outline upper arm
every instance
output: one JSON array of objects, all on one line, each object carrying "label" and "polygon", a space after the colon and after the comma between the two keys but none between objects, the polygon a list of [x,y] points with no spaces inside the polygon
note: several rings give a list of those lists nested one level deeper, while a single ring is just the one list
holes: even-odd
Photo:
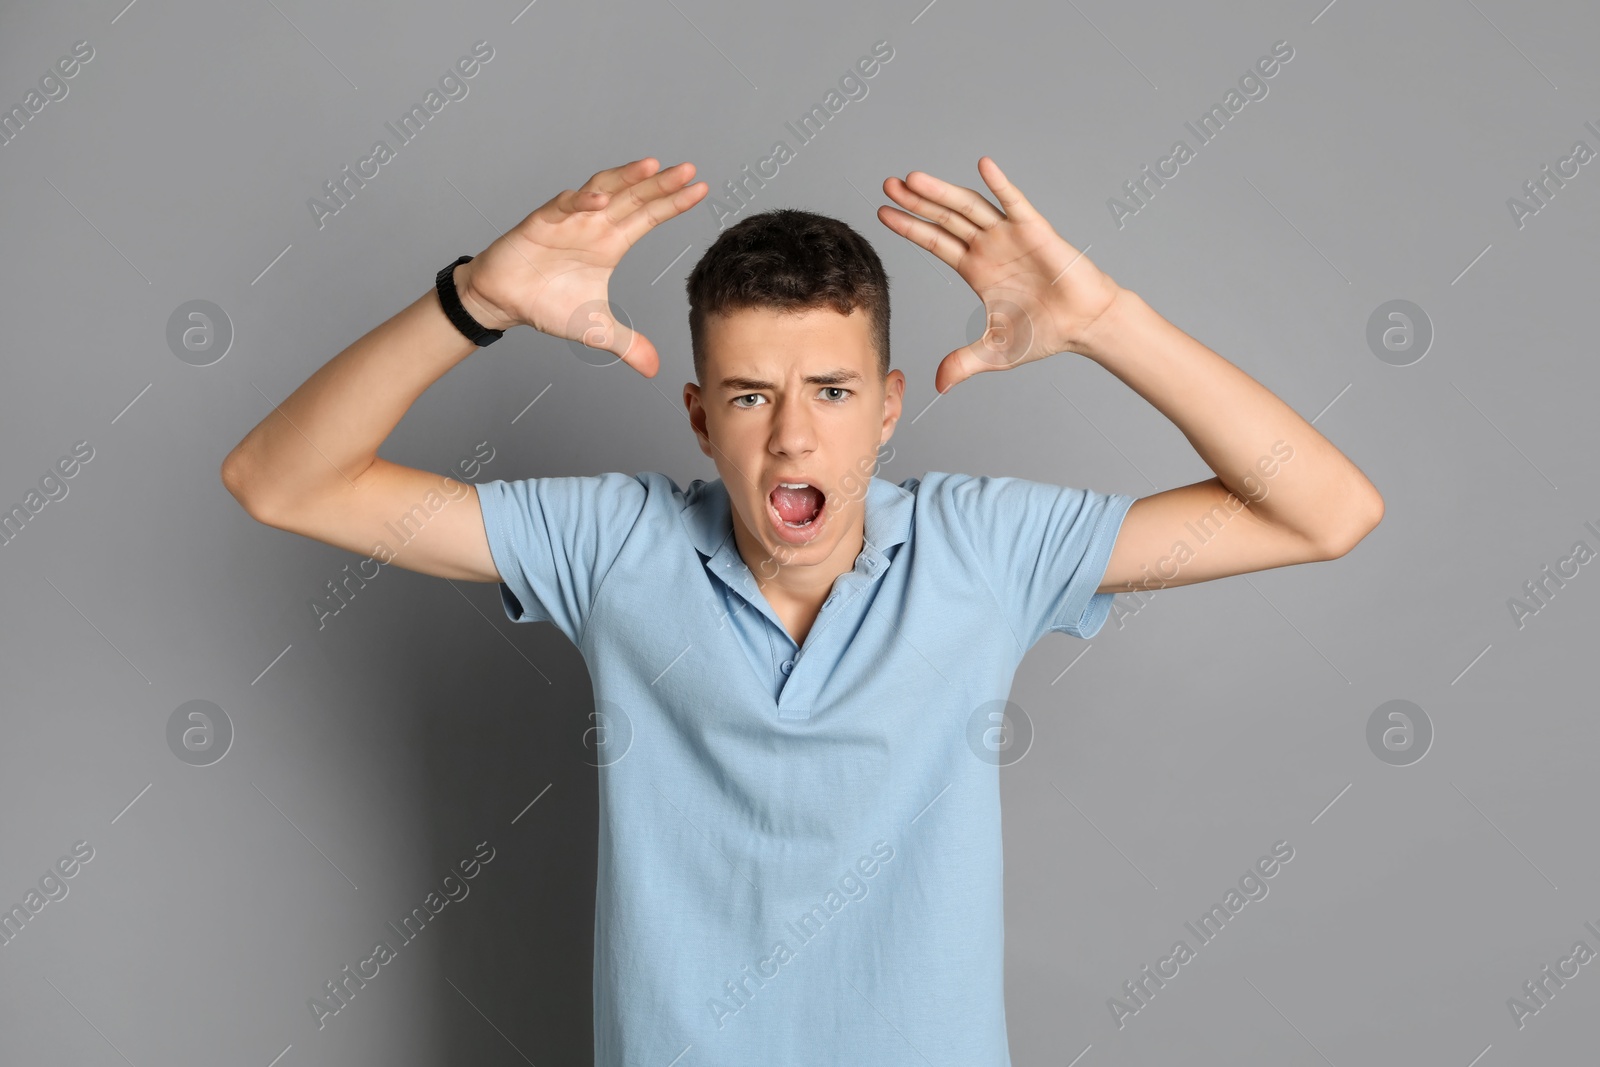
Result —
[{"label": "upper arm", "polygon": [[485,534],[476,488],[469,483],[376,458],[363,473],[313,498],[250,514],[266,524],[421,573],[448,578],[486,582],[500,579]]},{"label": "upper arm", "polygon": [[1243,573],[1332,558],[1339,555],[1295,532],[1263,520],[1216,478],[1212,479],[1139,498],[1127,512],[1098,591],[1112,593],[1192,584]]},{"label": "upper arm", "polygon": [[502,581],[501,600],[506,616],[516,622],[551,621],[578,646],[601,586],[644,513],[649,493],[643,478],[614,471],[592,476],[562,476],[486,481],[476,488],[490,551]]}]

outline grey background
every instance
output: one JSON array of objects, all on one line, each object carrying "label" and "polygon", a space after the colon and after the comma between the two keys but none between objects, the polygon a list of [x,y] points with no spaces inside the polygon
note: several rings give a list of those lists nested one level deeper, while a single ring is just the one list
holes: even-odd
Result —
[{"label": "grey background", "polygon": [[[79,839],[96,854],[0,955],[0,1061],[83,1064],[587,1063],[596,792],[579,741],[592,701],[584,661],[554,628],[507,623],[492,588],[386,569],[320,631],[308,604],[355,556],[252,522],[218,481],[225,452],[319,365],[429,288],[433,272],[595,171],[642,155],[692,160],[714,188],[757,159],[879,39],[895,55],[749,209],[790,204],[843,217],[875,242],[894,280],[893,357],[911,384],[886,479],[944,470],[1013,475],[1144,495],[1211,475],[1174,426],[1111,375],[1074,355],[968,381],[930,408],[934,364],[958,343],[976,299],[955,274],[875,221],[882,179],[918,168],[981,189],[975,160],[991,153],[1065,237],[1123,284],[1293,405],[1359,465],[1386,497],[1384,523],[1346,558],[1130,598],[1090,643],[1051,634],[1028,654],[1011,695],[1034,722],[1034,749],[1004,772],[1008,1028],[1018,1064],[1551,1064],[1593,1060],[1600,981],[1590,964],[1520,1029],[1505,1003],[1600,921],[1593,655],[1600,565],[1588,565],[1519,630],[1506,602],[1599,525],[1593,319],[1600,163],[1590,163],[1520,229],[1505,203],[1600,123],[1593,8],[1500,0],[1193,4],[746,4],[701,0],[376,5],[139,3],[8,4],[0,14],[0,102],[8,109],[79,39],[96,55],[0,154],[0,303],[7,339],[0,407],[0,504],[9,509],[80,439],[95,455],[0,554],[5,624],[0,804],[0,902],[9,908]],[[692,375],[681,281],[718,230],[705,204],[642,239],[616,274],[611,294],[664,353],[658,379],[584,363],[561,342],[522,329],[472,358],[423,396],[382,449],[388,459],[443,472],[488,440],[495,454],[476,479],[659,469],[681,482],[714,475],[684,420],[678,388]],[[480,39],[496,50],[469,87],[321,230],[305,204]],[[306,1002],[485,840],[497,851],[470,889],[319,1032]],[[1219,936],[1119,1030],[1107,1005],[1280,839],[1296,854]],[[1120,229],[1105,202],[1159,157],[1279,39],[1296,53],[1225,130]],[[1414,700],[1436,731],[1424,760],[1392,767],[1367,747],[1367,718],[1389,699]],[[1436,331],[1425,359],[1393,367],[1366,345],[1368,316],[1392,298],[1418,303]],[[223,707],[236,734],[219,763],[187,766],[165,740],[172,710],[199,698]],[[236,335],[224,359],[196,368],[168,349],[167,318],[195,298],[224,308]]]}]

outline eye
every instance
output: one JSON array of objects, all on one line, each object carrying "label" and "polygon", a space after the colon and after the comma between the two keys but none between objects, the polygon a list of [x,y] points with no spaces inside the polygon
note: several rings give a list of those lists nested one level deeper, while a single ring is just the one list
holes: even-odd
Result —
[{"label": "eye", "polygon": [[832,402],[836,403],[843,402],[853,391],[840,387],[823,387],[823,391],[830,391],[845,394]]},{"label": "eye", "polygon": [[752,404],[742,404],[740,401],[753,398],[760,400],[764,399],[757,393],[752,393],[739,396],[733,398],[732,402],[735,407],[748,408],[758,405]]}]

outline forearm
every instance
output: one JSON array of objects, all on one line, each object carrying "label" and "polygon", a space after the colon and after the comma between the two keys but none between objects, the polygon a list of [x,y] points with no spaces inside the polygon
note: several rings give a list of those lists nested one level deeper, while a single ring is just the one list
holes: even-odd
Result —
[{"label": "forearm", "polygon": [[[379,448],[420,394],[477,349],[447,318],[432,288],[404,309],[360,338],[325,364],[271,411],[230,453],[223,465],[223,481],[239,500],[256,513],[270,512],[336,487],[351,484],[372,464]],[[457,268],[456,278],[464,304],[473,310],[472,296],[465,287],[467,265]]]},{"label": "forearm", "polygon": [[[1227,489],[1246,503],[1255,515],[1321,545],[1338,544],[1366,534],[1382,514],[1381,496],[1359,469],[1301,416],[1252,377],[1162,317],[1133,291],[1122,289],[1112,306],[1089,327],[1078,350],[1111,372],[1173,422]],[[1293,452],[1284,460],[1285,446]]]}]

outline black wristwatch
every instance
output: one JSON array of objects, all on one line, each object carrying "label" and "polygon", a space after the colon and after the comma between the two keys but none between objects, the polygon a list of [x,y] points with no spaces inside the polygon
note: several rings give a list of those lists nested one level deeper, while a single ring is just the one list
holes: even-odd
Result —
[{"label": "black wristwatch", "polygon": [[436,287],[441,305],[447,316],[463,335],[480,347],[489,345],[501,338],[505,331],[489,329],[480,324],[462,305],[453,280],[453,273],[456,267],[473,259],[471,255],[463,255],[439,271],[436,276]]}]

